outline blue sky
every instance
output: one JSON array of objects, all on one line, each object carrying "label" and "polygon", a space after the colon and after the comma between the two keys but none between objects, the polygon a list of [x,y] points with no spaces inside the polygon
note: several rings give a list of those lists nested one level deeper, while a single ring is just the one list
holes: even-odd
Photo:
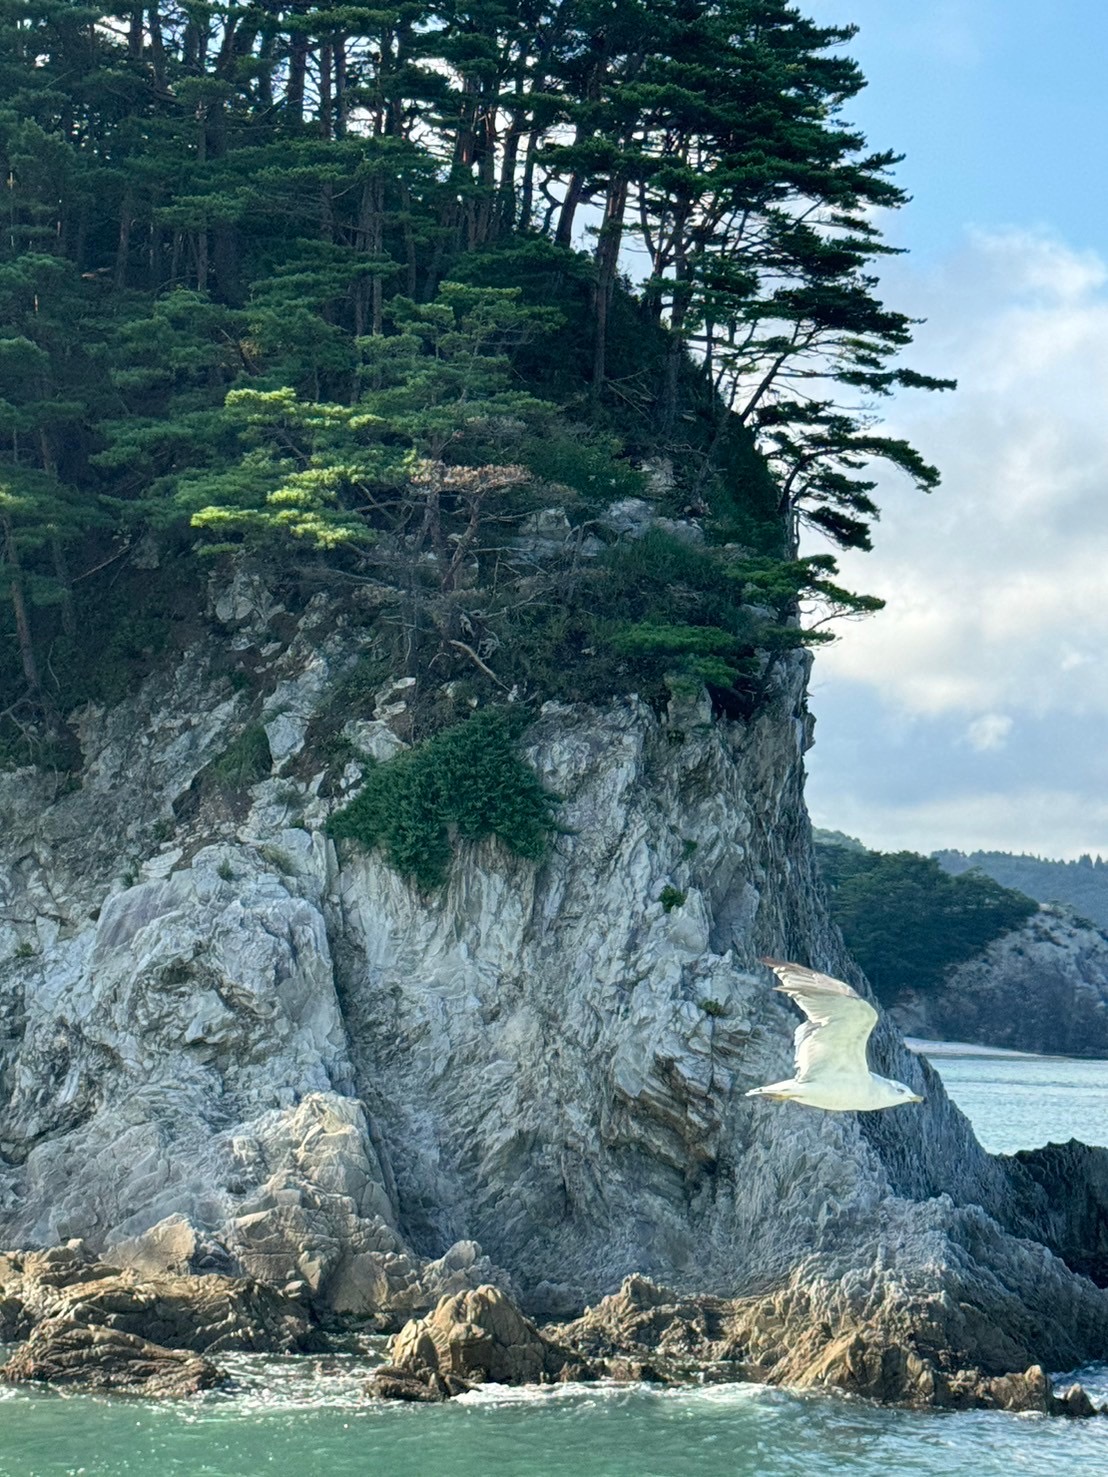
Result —
[{"label": "blue sky", "polygon": [[876,147],[892,147],[907,156],[898,173],[914,202],[891,222],[890,237],[924,256],[954,250],[968,222],[979,226],[1042,225],[1051,227],[1076,246],[1102,246],[1108,238],[1108,110],[1105,69],[1108,64],[1108,3],[1092,0],[916,0],[799,0],[799,9],[821,22],[850,22],[862,28],[849,51],[861,65],[870,85],[848,110]]},{"label": "blue sky", "polygon": [[809,803],[816,823],[850,831],[881,848],[996,847],[1060,856],[1108,850],[1108,691],[1103,654],[1108,645],[1108,90],[1108,2],[1002,0],[801,0],[802,9],[821,21],[853,21],[863,28],[851,47],[870,84],[848,110],[875,148],[893,147],[907,155],[897,175],[914,200],[885,221],[887,239],[910,250],[883,273],[887,302],[926,320],[906,363],[961,381],[955,395],[901,397],[887,407],[888,425],[913,440],[943,471],[944,485],[927,500],[892,476],[881,478],[882,515],[872,554],[843,559],[847,583],[887,598],[887,611],[865,623],[845,626],[840,641],[817,658],[813,686],[818,742],[810,757]]}]

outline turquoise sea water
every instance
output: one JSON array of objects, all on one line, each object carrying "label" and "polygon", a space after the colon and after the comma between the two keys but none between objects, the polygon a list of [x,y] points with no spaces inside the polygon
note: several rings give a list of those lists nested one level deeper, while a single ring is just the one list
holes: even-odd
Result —
[{"label": "turquoise sea water", "polygon": [[[946,1414],[891,1411],[832,1395],[798,1395],[752,1386],[717,1386],[681,1391],[585,1386],[513,1391],[492,1387],[437,1408],[366,1403],[360,1389],[370,1362],[354,1359],[234,1357],[219,1359],[236,1377],[238,1389],[185,1402],[162,1404],[0,1389],[0,1473],[5,1477],[87,1474],[91,1477],[261,1477],[365,1477],[425,1477],[745,1477],[858,1474],[864,1477],[1056,1477],[1108,1477],[1108,1421],[1071,1422],[993,1413]],[[989,1147],[1004,1151],[1073,1136],[1108,1145],[1108,1064],[1033,1058],[954,1057],[935,1060],[950,1090]],[[1094,1399],[1108,1400],[1107,1364],[1079,1372]]]}]

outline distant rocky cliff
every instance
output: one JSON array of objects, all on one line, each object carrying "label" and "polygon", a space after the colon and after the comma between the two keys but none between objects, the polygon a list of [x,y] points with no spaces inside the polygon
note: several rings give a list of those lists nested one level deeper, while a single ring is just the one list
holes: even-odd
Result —
[{"label": "distant rocky cliff", "polygon": [[904,1033],[927,1038],[965,1041],[1030,1052],[1108,1058],[1108,935],[1061,906],[1046,904],[1021,927],[993,941],[984,952],[948,971],[939,989],[906,996],[891,1012]]},{"label": "distant rocky cliff", "polygon": [[[366,640],[319,598],[294,619],[245,574],[214,601],[223,629],[111,712],[88,708],[75,720],[86,762],[77,788],[31,770],[0,776],[3,864],[0,870],[0,1244],[30,1246],[79,1237],[127,1263],[243,1271],[306,1296],[319,1311],[394,1320],[448,1292],[490,1280],[515,1291],[535,1314],[569,1316],[637,1271],[690,1291],[748,1294],[788,1286],[797,1318],[810,1288],[821,1316],[913,1318],[960,1358],[997,1375],[1035,1360],[1057,1369],[1108,1354],[1108,1296],[1036,1241],[1051,1236],[1046,1192],[1024,1168],[987,1156],[927,1065],[907,1053],[887,1019],[874,1038],[874,1063],[927,1093],[925,1105],[878,1115],[833,1115],[746,1100],[744,1090],[786,1072],[796,1019],[755,960],[769,951],[858,979],[826,917],[803,804],[806,658],[784,665],[767,708],[748,725],[715,720],[707,700],[686,699],[661,715],[634,699],[599,708],[545,706],[525,736],[529,760],[563,801],[551,855],[538,865],[511,857],[498,842],[459,843],[444,890],[425,897],[376,855],[333,846],[321,830],[328,814],[358,784],[358,765],[314,751],[313,725]],[[263,724],[272,772],[232,793],[205,780],[233,737]],[[353,736],[381,758],[401,748],[408,689],[386,685]],[[259,687],[241,691],[227,674],[226,647],[249,659]]]}]

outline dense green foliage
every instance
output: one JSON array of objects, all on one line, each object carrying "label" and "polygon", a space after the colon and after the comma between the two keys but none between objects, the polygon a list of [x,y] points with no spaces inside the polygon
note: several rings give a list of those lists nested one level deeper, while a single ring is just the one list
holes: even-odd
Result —
[{"label": "dense green foliage", "polygon": [[1003,887],[981,873],[971,872],[955,877],[945,872],[934,859],[909,852],[879,853],[852,846],[817,844],[817,855],[829,892],[832,915],[843,932],[844,940],[883,1003],[892,1005],[905,990],[929,990],[938,986],[949,968],[977,954],[997,937],[1019,926],[1037,910],[1037,903],[1022,894]]},{"label": "dense green foliage", "polygon": [[369,849],[380,845],[393,867],[430,889],[444,881],[455,835],[472,841],[495,835],[517,855],[536,860],[544,854],[554,827],[553,814],[556,798],[547,793],[518,752],[517,739],[526,714],[504,707],[482,711],[384,763],[370,763],[358,797],[332,817],[328,828],[333,837],[353,839]]},{"label": "dense green foliage", "polygon": [[[896,365],[912,325],[877,299],[872,265],[884,252],[873,211],[903,203],[888,152],[872,152],[841,114],[864,80],[842,50],[852,30],[810,22],[783,0],[495,0],[328,6],[305,0],[182,0],[101,7],[65,0],[0,0],[0,162],[7,191],[0,241],[0,604],[0,743],[15,755],[57,735],[72,704],[90,696],[62,656],[93,629],[89,614],[143,547],[191,544],[214,559],[261,558],[290,601],[315,589],[367,594],[393,666],[443,682],[466,678],[485,702],[510,691],[598,694],[684,679],[709,682],[728,711],[750,712],[780,651],[813,639],[797,615],[813,603],[821,615],[873,608],[835,586],[833,560],[797,558],[798,526],[807,521],[841,546],[868,546],[873,458],[891,460],[926,491],[937,475],[907,443],[876,434],[869,404],[898,385],[940,386]],[[640,555],[596,521],[611,501],[647,495],[662,516],[696,518],[707,538],[694,557],[655,544]],[[554,506],[570,520],[561,550],[536,555],[527,520]],[[145,653],[152,643],[141,630],[121,645]]]}]

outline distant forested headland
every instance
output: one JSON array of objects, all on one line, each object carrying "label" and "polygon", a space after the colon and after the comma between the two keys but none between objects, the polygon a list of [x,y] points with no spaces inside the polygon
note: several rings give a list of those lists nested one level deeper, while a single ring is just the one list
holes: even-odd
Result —
[{"label": "distant forested headland", "polygon": [[[879,300],[873,268],[885,253],[874,212],[905,201],[890,174],[896,155],[871,148],[842,113],[864,81],[844,50],[853,29],[812,23],[781,0],[586,0],[321,6],[304,0],[99,6],[60,0],[0,0],[0,626],[0,747],[6,762],[67,762],[65,714],[82,701],[109,703],[192,631],[208,560],[256,556],[294,602],[324,588],[375,629],[380,670],[429,673],[483,701],[545,693],[578,699],[706,682],[723,712],[752,712],[781,653],[826,638],[825,617],[880,604],[838,587],[831,554],[800,558],[797,531],[808,523],[840,546],[869,546],[874,457],[893,462],[926,491],[938,476],[908,444],[875,429],[873,401],[898,386],[941,387],[897,363],[912,322]],[[654,521],[631,540],[601,510],[631,499],[648,502]]]},{"label": "distant forested headland", "polygon": [[985,874],[1005,887],[1015,889],[1043,903],[1058,902],[1065,904],[1101,928],[1108,928],[1108,863],[1098,854],[1095,858],[1088,854],[1072,861],[1052,860],[1032,855],[990,851],[961,852],[955,849],[935,852],[933,857],[946,872],[958,876],[972,870]]},{"label": "distant forested headland", "polygon": [[1035,899],[1003,886],[981,871],[966,871],[954,877],[933,858],[907,851],[885,853],[867,850],[860,842],[839,832],[816,830],[814,836],[818,863],[828,890],[831,914],[841,929],[848,948],[869,979],[880,1001],[893,1006],[907,991],[928,993],[937,990],[950,970],[982,953],[988,944],[1024,924],[1039,909]]}]

